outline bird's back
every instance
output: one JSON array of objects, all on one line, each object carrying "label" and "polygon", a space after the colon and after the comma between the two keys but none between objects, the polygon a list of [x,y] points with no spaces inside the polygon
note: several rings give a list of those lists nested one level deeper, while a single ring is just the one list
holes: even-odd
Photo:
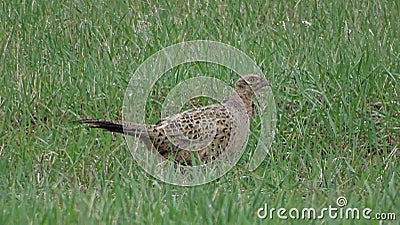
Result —
[{"label": "bird's back", "polygon": [[157,151],[166,158],[174,159],[175,162],[185,165],[191,165],[195,164],[192,160],[198,160],[203,163],[207,163],[216,158],[228,144],[230,139],[233,126],[234,126],[232,113],[224,106],[220,104],[216,104],[204,107],[191,109],[171,117],[166,118],[153,125],[146,125],[149,137]]}]

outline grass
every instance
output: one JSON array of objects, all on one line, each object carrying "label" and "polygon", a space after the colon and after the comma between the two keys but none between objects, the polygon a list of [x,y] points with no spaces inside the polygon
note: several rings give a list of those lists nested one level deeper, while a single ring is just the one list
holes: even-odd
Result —
[{"label": "grass", "polygon": [[[215,3],[194,3],[183,1],[178,3],[134,2],[117,0],[92,3],[87,1],[3,1],[0,5],[0,178],[0,224],[265,224],[304,224],[303,220],[258,219],[256,211],[266,203],[272,208],[336,207],[336,200],[340,195],[347,198],[347,207],[372,208],[372,217],[377,212],[396,212],[396,220],[333,220],[328,218],[305,221],[314,224],[399,224],[399,207],[400,81],[399,1],[268,1]],[[190,188],[168,185],[149,176],[133,161],[122,136],[84,128],[72,122],[80,118],[121,118],[124,91],[134,70],[150,56],[163,48],[182,41],[201,39],[220,41],[238,48],[256,61],[272,84],[278,115],[276,134],[270,155],[255,172],[246,170],[243,162],[217,181],[204,185]],[[171,79],[160,80],[150,108],[149,121],[154,120],[159,107],[156,100],[164,97],[157,94],[171,89],[178,80],[202,73],[232,82],[234,78],[218,72],[227,70],[199,65],[184,67],[171,71]]]}]

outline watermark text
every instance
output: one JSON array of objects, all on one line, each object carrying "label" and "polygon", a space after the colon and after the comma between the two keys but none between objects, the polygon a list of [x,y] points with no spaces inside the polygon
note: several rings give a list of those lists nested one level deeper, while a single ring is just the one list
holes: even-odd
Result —
[{"label": "watermark text", "polygon": [[271,220],[275,218],[283,220],[293,219],[300,220],[312,220],[328,218],[333,219],[338,219],[357,220],[361,219],[372,220],[396,220],[396,214],[393,212],[379,212],[373,213],[373,209],[369,208],[346,207],[347,203],[347,199],[344,197],[339,197],[336,202],[335,206],[329,205],[328,207],[324,207],[320,209],[316,209],[311,207],[307,207],[299,209],[297,208],[292,208],[288,209],[283,207],[279,208],[269,207],[267,203],[262,207],[257,210],[257,214],[258,218],[263,219],[269,219]]}]

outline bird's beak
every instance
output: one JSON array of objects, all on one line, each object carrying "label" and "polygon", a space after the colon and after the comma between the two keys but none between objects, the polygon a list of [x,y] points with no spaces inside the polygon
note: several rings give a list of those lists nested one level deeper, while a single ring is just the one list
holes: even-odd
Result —
[{"label": "bird's beak", "polygon": [[262,85],[264,87],[272,87],[272,84],[265,79],[264,78]]}]

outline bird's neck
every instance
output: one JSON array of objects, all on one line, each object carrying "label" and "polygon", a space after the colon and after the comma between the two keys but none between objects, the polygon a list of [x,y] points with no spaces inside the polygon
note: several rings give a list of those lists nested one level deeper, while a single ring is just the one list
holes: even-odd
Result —
[{"label": "bird's neck", "polygon": [[235,88],[235,92],[231,93],[231,94],[228,99],[227,98],[226,104],[230,105],[234,107],[240,107],[244,106],[248,115],[249,119],[252,116],[253,112],[252,102],[253,92],[249,86],[248,89],[241,89]]},{"label": "bird's neck", "polygon": [[253,114],[252,99],[253,94],[251,93],[241,93],[243,94],[239,94],[239,95],[243,102],[245,106],[247,113],[249,117],[249,119],[252,115]]}]

